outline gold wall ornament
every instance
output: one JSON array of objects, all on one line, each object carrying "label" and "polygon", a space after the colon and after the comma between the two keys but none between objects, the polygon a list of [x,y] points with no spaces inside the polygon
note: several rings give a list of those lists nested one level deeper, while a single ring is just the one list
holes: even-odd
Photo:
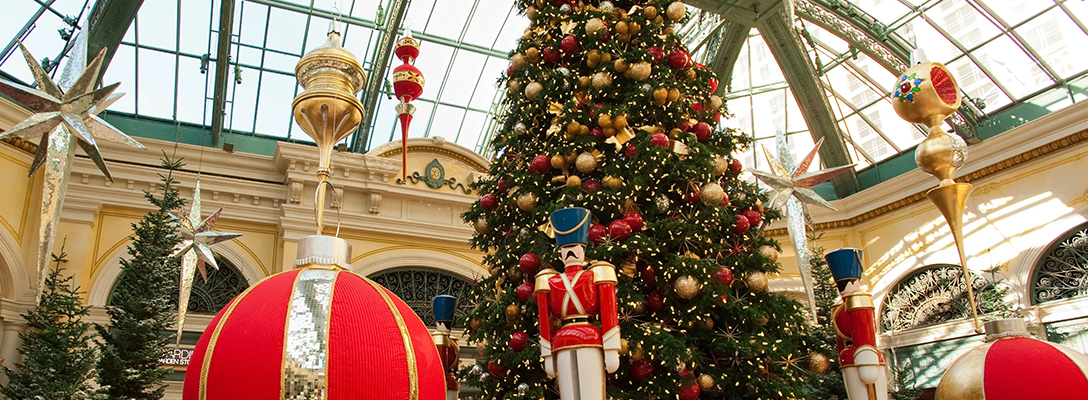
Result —
[{"label": "gold wall ornament", "polygon": [[[953,178],[957,170],[964,165],[967,157],[967,144],[957,135],[951,135],[943,130],[942,125],[945,118],[958,109],[963,100],[959,87],[951,73],[941,63],[923,62],[904,71],[897,81],[891,95],[894,109],[901,118],[912,123],[923,124],[929,128],[929,134],[917,147],[915,155],[919,167],[939,180],[939,186],[926,192],[926,197],[934,204],[944,217],[954,238],[965,280],[972,276],[966,264],[963,240],[963,213],[971,187],[969,183],[956,183]],[[983,333],[971,282],[965,282],[976,333]]]},{"label": "gold wall ornament", "polygon": [[366,79],[364,70],[352,53],[340,46],[339,22],[333,21],[330,25],[327,42],[306,54],[297,64],[295,71],[298,82],[305,90],[295,98],[292,105],[295,121],[315,142],[319,152],[317,175],[319,180],[315,196],[316,221],[318,234],[322,232],[326,188],[324,184],[331,178],[331,158],[335,145],[355,131],[361,122],[365,111],[356,96],[361,90]]}]

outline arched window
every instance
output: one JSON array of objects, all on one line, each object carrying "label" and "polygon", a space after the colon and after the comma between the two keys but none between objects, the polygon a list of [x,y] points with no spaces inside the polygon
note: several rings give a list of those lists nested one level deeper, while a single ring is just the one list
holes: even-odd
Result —
[{"label": "arched window", "polygon": [[[882,302],[881,313],[881,327],[883,332],[893,332],[929,326],[949,321],[971,317],[970,305],[965,284],[962,278],[963,271],[961,267],[956,265],[933,265],[924,267],[902,279],[891,289]],[[976,275],[972,275],[972,284],[977,303],[982,313],[992,312],[985,305],[983,292],[995,289],[992,283]]]},{"label": "arched window", "polygon": [[[223,308],[235,297],[249,287],[249,284],[239,270],[229,261],[217,255],[216,260],[219,270],[208,268],[207,283],[200,277],[198,272],[193,284],[187,313],[208,314],[216,314]],[[171,298],[171,303],[176,305],[177,299],[176,295]],[[125,278],[123,273],[117,279],[118,283]],[[111,290],[111,295],[108,304],[112,304],[113,295]],[[113,290],[116,290],[116,282]]]},{"label": "arched window", "polygon": [[368,278],[394,293],[410,307],[414,310],[427,327],[432,327],[435,323],[432,312],[432,302],[434,297],[438,295],[451,295],[457,299],[455,317],[459,319],[470,312],[474,305],[469,302],[472,284],[463,278],[436,270],[420,268],[408,268],[381,272]]},{"label": "arched window", "polygon": [[1037,304],[1051,301],[1088,295],[1088,223],[1084,223],[1062,235],[1049,246],[1036,266],[1031,278],[1031,304]]}]

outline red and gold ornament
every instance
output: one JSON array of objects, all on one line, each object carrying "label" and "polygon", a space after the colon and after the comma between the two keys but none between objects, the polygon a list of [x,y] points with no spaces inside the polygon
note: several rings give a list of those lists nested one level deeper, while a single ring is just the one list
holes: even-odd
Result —
[{"label": "red and gold ornament", "polygon": [[658,292],[653,292],[647,296],[646,300],[648,309],[655,312],[662,312],[665,308],[664,301],[664,297],[662,293]]},{"label": "red and gold ornament", "polygon": [[701,390],[699,385],[695,382],[687,382],[682,384],[679,392],[679,400],[693,400],[698,399]]},{"label": "red and gold ornament", "polygon": [[498,360],[491,360],[488,364],[488,372],[493,376],[497,378],[505,376],[506,368],[500,364]]},{"label": "red and gold ornament", "polygon": [[670,54],[668,58],[668,62],[670,67],[674,69],[681,69],[688,68],[692,66],[692,61],[688,52],[682,49],[674,49]]},{"label": "red and gold ornament", "polygon": [[729,167],[729,171],[733,173],[734,174],[738,174],[742,172],[743,170],[743,166],[739,159],[731,159]]},{"label": "red and gold ornament", "polygon": [[585,193],[591,193],[595,192],[599,190],[601,186],[599,182],[595,179],[587,179],[582,185]]},{"label": "red and gold ornament", "polygon": [[720,270],[714,274],[714,279],[722,285],[727,286],[731,286],[734,281],[734,276],[732,272],[728,267],[724,266],[720,266]]},{"label": "red and gold ornament", "polygon": [[640,277],[644,284],[651,287],[656,287],[656,281],[655,272],[652,267],[648,267],[640,272]]},{"label": "red and gold ornament", "polygon": [[742,212],[742,213],[751,225],[751,226],[758,227],[762,221],[762,214],[758,211],[753,209],[749,209]]},{"label": "red and gold ornament", "polygon": [[708,140],[711,136],[712,130],[709,124],[705,122],[699,122],[692,127],[692,131],[696,136],[697,140],[700,142],[704,142]]},{"label": "red and gold ornament", "polygon": [[406,36],[398,40],[393,53],[404,63],[393,69],[393,87],[396,98],[401,100],[396,109],[401,126],[402,140],[402,180],[406,181],[407,161],[407,143],[409,126],[416,108],[409,103],[418,98],[422,93],[425,81],[422,72],[413,65],[419,54],[419,42],[411,36],[410,29]]},{"label": "red and gold ornament", "polygon": [[644,221],[641,215],[637,212],[632,211],[624,214],[623,219],[629,226],[633,231],[640,231],[644,226]]},{"label": "red and gold ornament", "polygon": [[670,147],[671,141],[666,134],[661,132],[657,132],[652,135],[650,141],[653,146],[665,148]]},{"label": "red and gold ornament", "polygon": [[570,54],[578,52],[580,49],[580,45],[577,39],[572,35],[567,35],[561,40],[560,47],[563,52]]},{"label": "red and gold ornament", "polygon": [[543,174],[548,173],[551,169],[551,158],[546,155],[541,154],[536,156],[531,160],[529,168],[531,172],[539,174]]}]

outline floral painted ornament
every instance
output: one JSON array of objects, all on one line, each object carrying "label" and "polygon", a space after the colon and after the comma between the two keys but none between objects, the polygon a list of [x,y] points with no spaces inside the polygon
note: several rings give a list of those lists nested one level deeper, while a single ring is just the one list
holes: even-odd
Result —
[{"label": "floral painted ornament", "polygon": [[894,97],[898,98],[900,102],[909,101],[913,102],[914,100],[915,93],[922,91],[919,85],[925,80],[922,78],[918,78],[917,73],[913,73],[909,77],[904,75],[900,79],[900,84],[893,94]]}]

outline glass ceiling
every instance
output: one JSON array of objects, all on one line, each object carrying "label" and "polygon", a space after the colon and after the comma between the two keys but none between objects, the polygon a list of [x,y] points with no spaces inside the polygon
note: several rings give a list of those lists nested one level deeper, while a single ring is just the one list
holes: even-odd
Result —
[{"label": "glass ceiling", "polygon": [[[1069,93],[1046,105],[1051,112],[1083,99],[1088,57],[1077,52],[1088,47],[1088,30],[1082,20],[1088,17],[1088,2],[1073,0],[807,0],[822,4],[853,5],[885,26],[885,33],[926,51],[928,59],[948,64],[965,93],[986,115],[1018,103],[1048,89],[1063,88]],[[323,43],[330,16],[342,14],[346,23],[343,45],[357,56],[371,76],[379,31],[391,0],[236,0],[231,54],[233,62],[227,94],[225,128],[239,134],[257,134],[292,140],[309,141],[290,116],[290,102],[300,90],[291,72],[302,53]],[[409,137],[441,136],[482,153],[503,94],[494,84],[508,64],[507,56],[529,21],[517,12],[512,0],[412,0],[404,22],[423,43],[417,65],[428,79]],[[210,126],[219,7],[219,0],[157,0],[144,2],[107,71],[104,82],[122,82],[119,90],[129,93],[110,109],[123,114]],[[806,51],[821,70],[818,77],[846,140],[848,152],[860,169],[913,148],[923,137],[923,131],[897,119],[887,93],[896,75],[814,22],[796,18],[797,32],[807,31]],[[784,131],[797,158],[813,147],[813,141],[783,74],[757,29],[752,29],[735,65],[727,97],[732,117],[725,122],[752,135],[759,143],[773,149],[774,133]],[[94,4],[94,0],[8,0],[0,22],[0,39],[20,37],[38,58],[60,59],[69,33],[79,30]],[[399,137],[390,85],[385,84],[377,105],[368,150]],[[700,47],[721,23],[719,16],[702,13],[679,30],[689,48]],[[31,75],[17,51],[8,51],[0,61],[0,71],[28,83]],[[742,158],[748,166],[760,166],[764,161],[750,150]],[[694,55],[705,62],[713,45],[703,45]]]},{"label": "glass ceiling", "polygon": [[[290,103],[300,90],[292,73],[301,55],[324,42],[331,15],[344,15],[343,46],[354,53],[372,78],[379,31],[372,28],[383,21],[391,2],[378,0],[236,0],[231,55],[233,64],[229,74],[224,129],[237,133],[265,135],[291,140],[310,141],[291,117]],[[408,136],[413,137],[442,136],[478,152],[491,123],[489,114],[502,98],[494,83],[508,64],[507,56],[529,21],[518,14],[512,0],[480,0],[466,1],[412,0],[406,12],[405,23],[421,41],[421,54],[416,64],[428,80],[423,96],[413,103],[418,107]],[[104,76],[103,82],[122,82],[118,91],[128,94],[109,109],[124,114],[211,126],[220,0],[157,0],[144,2]],[[36,57],[59,58],[68,36],[59,34],[58,29],[74,29],[63,18],[83,24],[95,2],[88,0],[7,0],[5,13],[0,18],[0,38],[15,38],[28,20],[34,24],[21,38]],[[368,149],[400,137],[391,85],[387,82],[376,106]],[[31,75],[17,49],[0,60],[0,70],[24,82],[31,82]],[[388,76],[400,61],[391,57]],[[49,5],[35,22],[35,15]]]}]

